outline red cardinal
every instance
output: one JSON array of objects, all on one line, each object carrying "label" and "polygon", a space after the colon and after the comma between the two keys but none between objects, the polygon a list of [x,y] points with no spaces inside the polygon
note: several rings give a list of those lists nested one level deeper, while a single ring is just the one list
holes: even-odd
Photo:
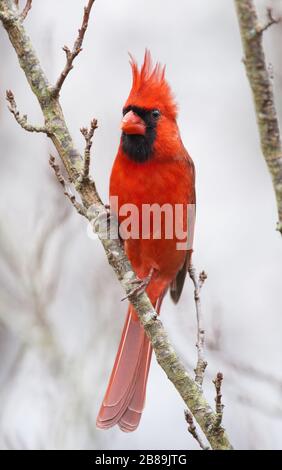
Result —
[{"label": "red cardinal", "polygon": [[[139,228],[140,237],[129,237],[124,244],[127,255],[137,276],[147,284],[146,292],[158,313],[164,296],[169,288],[174,302],[178,301],[182,290],[191,254],[192,234],[193,230],[187,209],[188,204],[195,204],[195,176],[193,163],[182,142],[176,120],[177,116],[177,108],[169,86],[165,78],[165,69],[158,64],[153,68],[150,53],[146,51],[143,65],[140,71],[135,61],[131,59],[133,82],[131,91],[123,109],[123,118],[121,124],[122,133],[119,148],[112,170],[110,182],[110,196],[118,196],[118,210],[125,204],[134,204],[139,210],[139,220],[135,220]],[[96,422],[99,428],[107,429],[117,424],[123,432],[133,432],[139,424],[144,406],[147,380],[151,360],[152,348],[148,339],[133,307],[129,305],[127,316],[114,365],[105,396]],[[156,230],[155,226],[149,228],[150,237],[142,237],[142,209],[144,204],[157,204],[161,207],[167,203],[173,208],[174,226],[180,224],[186,234],[187,249],[178,249],[179,238],[175,232],[169,239],[165,232],[165,221],[161,218],[160,230],[156,238]],[[183,212],[174,210],[176,204],[181,205]],[[117,214],[120,225],[126,217]]]}]

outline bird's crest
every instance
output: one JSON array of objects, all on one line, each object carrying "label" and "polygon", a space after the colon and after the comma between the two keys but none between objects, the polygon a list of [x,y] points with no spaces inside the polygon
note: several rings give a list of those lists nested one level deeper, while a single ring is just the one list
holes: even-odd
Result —
[{"label": "bird's crest", "polygon": [[161,66],[161,64],[157,62],[155,66],[153,66],[151,55],[149,50],[146,49],[143,64],[139,71],[137,63],[130,53],[130,63],[132,70],[132,75],[133,81],[131,90],[125,106],[137,106],[148,109],[158,108],[163,113],[169,117],[176,119],[177,115],[177,107],[169,85],[165,78],[165,66]]}]

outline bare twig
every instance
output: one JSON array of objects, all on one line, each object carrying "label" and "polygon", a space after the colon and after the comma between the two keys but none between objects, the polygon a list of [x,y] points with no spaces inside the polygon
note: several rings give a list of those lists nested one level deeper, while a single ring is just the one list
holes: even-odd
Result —
[{"label": "bare twig", "polygon": [[11,90],[7,90],[6,93],[6,98],[9,103],[8,107],[10,111],[14,116],[19,125],[24,129],[29,132],[31,132],[44,133],[48,135],[51,133],[46,126],[36,126],[29,124],[28,124],[26,115],[20,116],[20,113],[18,112],[14,96]]},{"label": "bare twig", "polygon": [[55,85],[52,92],[53,98],[59,95],[60,91],[65,80],[70,71],[73,69],[73,62],[76,57],[82,50],[82,46],[86,30],[87,30],[89,18],[90,17],[91,9],[95,1],[96,0],[89,0],[87,5],[84,9],[84,13],[81,27],[78,31],[78,36],[73,46],[72,52],[66,45],[63,48],[66,55],[66,64]]},{"label": "bare twig", "polygon": [[97,120],[93,119],[91,122],[89,131],[87,128],[83,127],[80,130],[85,139],[86,144],[84,154],[84,161],[83,170],[81,176],[82,181],[89,177],[90,157],[91,148],[92,146],[94,133],[98,126],[97,124]]},{"label": "bare twig", "polygon": [[274,25],[275,24],[279,24],[277,23],[281,22],[281,17],[277,18],[274,18],[272,8],[268,7],[270,8],[267,8],[267,20],[264,25],[257,24],[256,31],[257,34],[261,34],[265,31],[270,27]]},{"label": "bare twig", "polygon": [[199,276],[199,289],[200,291],[204,283],[207,278],[207,273],[206,275],[205,271],[202,271]]},{"label": "bare twig", "polygon": [[215,379],[213,381],[216,391],[215,403],[216,405],[216,421],[214,425],[215,427],[219,427],[221,425],[222,421],[224,405],[222,403],[222,396],[221,389],[223,378],[223,374],[220,372],[218,372]]},{"label": "bare twig", "polygon": [[194,423],[193,416],[188,410],[184,410],[185,419],[188,425],[188,431],[198,443],[201,449],[204,450],[210,450],[209,446],[206,446],[198,434],[196,427]]},{"label": "bare twig", "polygon": [[56,164],[55,157],[51,155],[50,156],[49,163],[51,167],[52,167],[57,178],[59,183],[63,186],[64,194],[70,201],[75,208],[78,213],[83,216],[86,217],[86,210],[82,204],[78,203],[74,195],[68,190],[66,186],[66,182],[62,175],[60,171],[59,165]]},{"label": "bare twig", "polygon": [[207,362],[204,357],[205,329],[204,331],[200,297],[200,292],[203,285],[207,277],[206,273],[203,270],[200,274],[198,280],[197,277],[196,272],[192,264],[190,264],[188,269],[190,277],[193,282],[194,286],[194,296],[196,308],[197,320],[197,342],[196,344],[198,352],[198,357],[197,364],[195,370],[195,380],[198,384],[202,385],[204,377],[205,370],[207,366]]},{"label": "bare twig", "polygon": [[27,0],[24,8],[20,16],[21,20],[24,21],[28,14],[30,9],[31,9],[32,5],[32,0]]},{"label": "bare twig", "polygon": [[279,22],[273,18],[271,10],[268,10],[268,21],[263,27],[259,23],[257,13],[253,0],[235,0],[244,52],[245,56],[244,61],[254,100],[257,120],[260,136],[261,148],[271,176],[276,197],[278,212],[278,218],[277,229],[282,235],[282,145],[277,112],[274,100],[272,85],[267,66],[262,42],[263,38],[263,32],[273,24]]}]

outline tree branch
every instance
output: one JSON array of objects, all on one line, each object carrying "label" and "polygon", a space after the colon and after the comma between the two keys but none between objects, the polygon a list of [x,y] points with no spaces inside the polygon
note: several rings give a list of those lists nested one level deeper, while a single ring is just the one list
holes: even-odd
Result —
[{"label": "tree branch", "polygon": [[[118,238],[112,239],[108,237],[108,222],[108,214],[96,190],[94,182],[87,178],[79,185],[77,184],[85,170],[84,160],[80,154],[75,148],[64,118],[57,94],[56,98],[42,69],[34,49],[21,21],[15,13],[16,8],[12,0],[0,0],[0,11],[8,20],[3,21],[3,25],[16,52],[21,66],[31,87],[39,102],[45,119],[45,125],[52,129],[51,138],[64,165],[70,182],[79,188],[78,192],[80,196],[88,218],[97,234],[104,248],[109,262],[115,272],[127,295],[131,292],[132,281],[136,278],[132,268],[124,252],[123,247]],[[151,342],[158,362],[173,384],[205,434],[213,449],[231,449],[232,447],[225,431],[222,427],[215,429],[216,415],[207,401],[200,386],[189,375],[176,353],[170,342],[161,322],[152,306],[146,293],[131,295],[130,299]],[[93,1],[88,3],[88,7],[92,6]]]},{"label": "tree branch", "polygon": [[216,413],[217,417],[216,421],[215,426],[216,427],[220,426],[222,421],[224,405],[222,403],[222,396],[221,389],[223,378],[223,374],[220,372],[218,372],[216,377],[213,382],[215,386],[216,392],[215,402],[216,404]]},{"label": "tree branch", "polygon": [[196,307],[197,321],[197,341],[196,345],[198,353],[198,357],[197,364],[195,370],[195,381],[202,387],[204,376],[205,370],[207,366],[207,362],[204,356],[205,331],[203,326],[202,309],[201,311],[200,293],[201,289],[207,277],[206,273],[203,270],[200,274],[198,279],[196,273],[196,272],[192,264],[189,264],[188,270],[190,277],[193,282],[194,286],[194,298]]},{"label": "tree branch", "polygon": [[277,19],[273,17],[273,12],[272,8],[267,8],[267,20],[264,25],[257,24],[256,30],[257,34],[261,34],[265,31],[270,27],[274,25],[275,24],[279,24],[277,23],[281,22],[281,18],[277,18]]},{"label": "tree branch", "polygon": [[24,8],[20,16],[21,20],[24,21],[28,14],[30,9],[32,8],[32,0],[27,0]]},{"label": "tree branch", "polygon": [[35,126],[27,123],[27,115],[20,116],[20,113],[18,112],[14,96],[11,90],[7,90],[6,93],[6,98],[9,104],[9,106],[8,107],[10,111],[14,116],[19,125],[25,130],[29,132],[46,133],[47,135],[51,134],[51,133],[50,129],[49,131],[46,126]]},{"label": "tree branch", "polygon": [[278,218],[277,229],[282,235],[282,146],[278,120],[271,81],[265,59],[262,40],[263,40],[263,32],[278,21],[273,18],[271,10],[268,10],[268,21],[263,27],[259,24],[257,14],[253,0],[234,0],[236,6],[244,52],[245,56],[244,63],[254,98],[256,114],[260,137],[261,146],[264,157],[271,175],[277,203],[278,213]]},{"label": "tree branch", "polygon": [[187,421],[188,427],[188,431],[198,443],[201,449],[204,450],[210,450],[210,448],[204,444],[202,440],[198,434],[196,427],[193,420],[193,415],[187,410],[185,410],[184,412],[186,423]]},{"label": "tree branch", "polygon": [[79,214],[85,217],[87,216],[86,211],[83,205],[77,202],[77,201],[74,195],[67,189],[66,182],[62,175],[60,171],[59,165],[56,164],[55,157],[51,155],[50,156],[49,163],[51,167],[54,171],[56,177],[58,181],[61,185],[64,191],[64,194],[69,200]]},{"label": "tree branch", "polygon": [[87,30],[90,13],[95,0],[89,0],[87,5],[84,9],[84,13],[81,27],[78,31],[78,36],[74,44],[72,51],[65,45],[63,49],[66,55],[66,62],[65,66],[58,79],[52,91],[52,94],[54,98],[58,96],[65,80],[70,71],[73,69],[73,62],[76,57],[82,50],[82,46],[86,30]]},{"label": "tree branch", "polygon": [[93,119],[91,122],[89,131],[87,128],[83,127],[80,130],[82,134],[84,137],[86,144],[84,154],[84,164],[82,172],[82,182],[88,178],[89,178],[90,159],[91,155],[92,154],[90,154],[93,141],[93,139],[94,133],[98,126],[97,124],[97,120]]}]

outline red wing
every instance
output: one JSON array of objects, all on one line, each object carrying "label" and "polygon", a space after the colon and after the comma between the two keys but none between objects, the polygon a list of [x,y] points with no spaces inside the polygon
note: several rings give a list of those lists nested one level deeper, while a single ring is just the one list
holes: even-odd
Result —
[{"label": "red wing", "polygon": [[[182,292],[186,276],[190,262],[192,254],[192,242],[189,244],[191,249],[188,248],[184,263],[182,267],[178,272],[174,279],[171,283],[170,288],[170,294],[172,299],[174,303],[178,302]],[[192,193],[189,204],[196,204],[195,181],[195,171],[194,164],[191,158],[187,152],[187,163],[192,174],[192,180],[193,184]],[[194,235],[195,210],[188,212],[188,228],[189,226],[188,233],[192,240]]]}]

